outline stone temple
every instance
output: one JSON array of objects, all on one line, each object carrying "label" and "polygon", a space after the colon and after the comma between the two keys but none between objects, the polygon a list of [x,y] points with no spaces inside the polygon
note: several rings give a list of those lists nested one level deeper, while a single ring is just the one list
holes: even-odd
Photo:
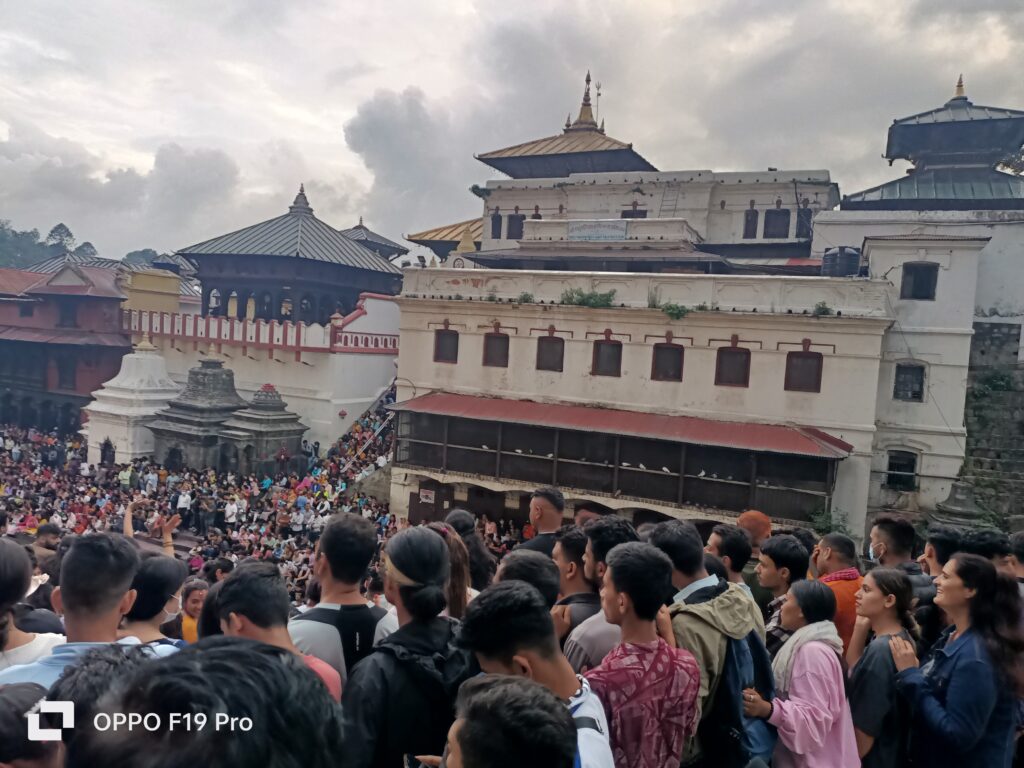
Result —
[{"label": "stone temple", "polygon": [[244,474],[288,469],[302,461],[301,447],[302,435],[307,429],[296,414],[289,412],[273,385],[266,384],[256,393],[251,404],[242,399],[235,389],[233,371],[224,368],[222,360],[203,358],[199,366],[190,369],[186,386],[180,395],[171,401],[149,426],[155,438],[154,459],[171,469],[184,467],[214,468],[222,472],[231,471]]}]

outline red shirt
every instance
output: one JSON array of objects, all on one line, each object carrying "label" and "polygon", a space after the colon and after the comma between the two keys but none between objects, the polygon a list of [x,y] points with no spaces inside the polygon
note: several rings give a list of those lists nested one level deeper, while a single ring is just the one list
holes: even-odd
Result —
[{"label": "red shirt", "polygon": [[685,743],[695,732],[698,722],[697,700],[700,678],[699,665],[688,650],[673,648],[660,638],[656,642],[640,644],[623,643],[615,647],[598,666],[584,675],[603,704],[609,725],[611,745],[616,768],[651,768],[657,766],[676,766],[680,763]]},{"label": "red shirt", "polygon": [[302,655],[301,657],[308,667],[319,676],[327,688],[331,696],[335,701],[340,703],[341,699],[341,681],[339,673],[331,666],[317,657],[309,655]]}]

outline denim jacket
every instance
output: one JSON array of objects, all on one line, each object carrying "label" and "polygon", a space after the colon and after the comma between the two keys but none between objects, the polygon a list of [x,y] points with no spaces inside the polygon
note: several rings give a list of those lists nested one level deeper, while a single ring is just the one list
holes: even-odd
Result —
[{"label": "denim jacket", "polygon": [[1016,702],[1005,684],[1000,682],[983,640],[970,629],[954,641],[949,640],[955,627],[950,627],[941,635],[922,667],[905,669],[897,674],[897,688],[910,702],[912,713],[911,749],[915,764],[936,768],[1010,768],[1013,755],[1013,738],[1016,721]]}]

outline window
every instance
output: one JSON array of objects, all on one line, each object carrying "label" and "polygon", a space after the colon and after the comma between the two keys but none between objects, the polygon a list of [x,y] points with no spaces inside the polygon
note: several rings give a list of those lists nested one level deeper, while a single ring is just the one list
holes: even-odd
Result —
[{"label": "window", "polygon": [[593,353],[592,375],[619,377],[621,374],[622,343],[618,341],[610,340],[599,340],[594,342]]},{"label": "window", "polygon": [[810,239],[812,236],[812,225],[813,211],[807,207],[802,207],[797,211],[796,234],[796,238],[801,239]]},{"label": "window", "polygon": [[758,235],[759,212],[754,207],[754,201],[750,201],[750,208],[744,212],[744,225],[742,238],[746,239],[756,239]]},{"label": "window", "polygon": [[34,313],[34,305],[30,303],[24,303],[19,306],[19,317],[32,317]]},{"label": "window", "polygon": [[536,370],[540,370],[562,372],[563,368],[564,346],[564,339],[556,336],[538,337],[537,344]]},{"label": "window", "polygon": [[456,331],[445,329],[435,329],[434,358],[434,362],[453,363],[457,363],[458,359],[459,335]]},{"label": "window", "polygon": [[484,339],[483,366],[492,367],[500,367],[507,368],[509,356],[509,335],[502,333],[495,332],[485,334]]},{"label": "window", "polygon": [[934,300],[936,295],[936,289],[938,270],[938,264],[932,263],[907,263],[903,265],[900,298],[912,300]]},{"label": "window", "polygon": [[634,209],[622,210],[620,217],[624,219],[647,219],[647,210],[636,208]]},{"label": "window", "polygon": [[750,349],[734,347],[723,347],[718,349],[715,377],[715,384],[721,386],[747,387],[749,383],[750,361]]},{"label": "window", "polygon": [[917,490],[917,454],[907,451],[895,450],[889,452],[886,480],[887,487],[897,490],[912,491]]},{"label": "window", "polygon": [[767,239],[771,238],[774,239],[789,238],[789,232],[791,214],[788,209],[777,208],[770,209],[765,212],[763,237]]},{"label": "window", "polygon": [[925,369],[923,365],[907,363],[909,364],[896,364],[893,398],[899,400],[915,402],[923,402]]},{"label": "window", "polygon": [[507,234],[506,235],[507,239],[516,240],[521,240],[523,237],[524,223],[526,217],[522,214],[513,214],[508,216]]},{"label": "window", "polygon": [[784,389],[788,391],[813,392],[820,392],[823,363],[823,354],[807,351],[796,351],[787,353]]},{"label": "window", "polygon": [[497,212],[491,215],[491,239],[501,239],[502,229],[502,216]]},{"label": "window", "polygon": [[61,355],[56,358],[58,377],[58,386],[60,389],[73,390],[76,386],[76,363],[73,357],[66,355]]},{"label": "window", "polygon": [[59,314],[58,327],[77,327],[77,303],[70,301],[63,301],[58,303]]},{"label": "window", "polygon": [[683,369],[684,347],[680,345],[669,343],[659,343],[654,345],[653,354],[651,379],[657,381],[682,381]]}]

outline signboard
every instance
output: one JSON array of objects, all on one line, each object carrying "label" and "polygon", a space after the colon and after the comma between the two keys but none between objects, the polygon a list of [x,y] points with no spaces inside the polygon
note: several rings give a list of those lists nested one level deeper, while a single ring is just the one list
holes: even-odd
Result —
[{"label": "signboard", "polygon": [[627,239],[628,220],[611,220],[584,220],[567,222],[567,240],[572,241],[623,241]]},{"label": "signboard", "polygon": [[435,491],[431,490],[421,489],[419,492],[419,498],[421,503],[433,505],[435,502]]}]

